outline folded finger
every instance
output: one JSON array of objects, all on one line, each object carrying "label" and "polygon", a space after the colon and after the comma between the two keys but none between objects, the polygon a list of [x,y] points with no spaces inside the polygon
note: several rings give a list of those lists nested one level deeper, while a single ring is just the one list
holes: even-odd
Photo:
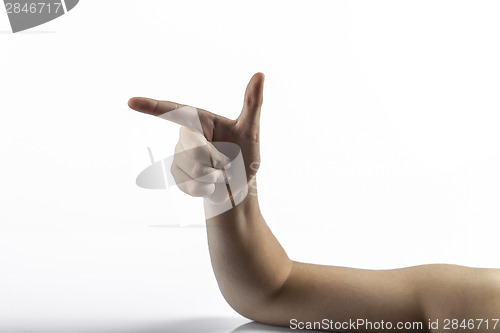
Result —
[{"label": "folded finger", "polygon": [[192,196],[197,197],[202,197],[207,196],[211,194],[215,191],[215,184],[197,181],[197,180],[192,178],[182,170],[175,165],[172,165],[171,171],[174,178],[178,187],[184,192]]},{"label": "folded finger", "polygon": [[184,151],[183,152],[177,153],[175,157],[174,162],[177,167],[182,170],[188,175],[192,178],[197,180],[201,182],[210,183],[225,182],[225,176],[222,170],[213,168],[205,164],[201,163],[194,159],[190,156]]},{"label": "folded finger", "polygon": [[215,148],[202,134],[185,127],[181,127],[179,142],[182,148],[190,157],[203,163],[203,164],[215,167],[220,168],[228,164],[231,160],[225,155]]}]

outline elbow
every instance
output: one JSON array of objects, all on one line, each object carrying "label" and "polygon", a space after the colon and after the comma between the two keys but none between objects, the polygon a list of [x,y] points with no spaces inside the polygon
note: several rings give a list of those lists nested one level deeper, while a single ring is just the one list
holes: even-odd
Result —
[{"label": "elbow", "polygon": [[268,310],[272,303],[270,297],[260,292],[254,293],[241,291],[236,293],[229,293],[222,291],[222,295],[230,307],[236,312],[240,315],[250,320],[257,321],[263,323],[267,323],[264,317],[264,313]]},{"label": "elbow", "polygon": [[272,325],[276,325],[276,318],[273,318],[272,314],[273,312],[271,309],[272,303],[268,301],[263,300],[258,302],[256,301],[250,301],[246,304],[243,299],[241,302],[227,301],[227,302],[233,310],[243,317],[253,321],[258,322],[264,324]]},{"label": "elbow", "polygon": [[241,289],[237,292],[228,292],[221,289],[223,296],[232,309],[242,316],[248,319],[265,324],[274,325],[287,325],[279,318],[279,313],[282,313],[283,304],[282,297],[286,292],[293,269],[293,262],[290,267],[281,277],[272,283],[268,283],[255,288],[245,290]]}]

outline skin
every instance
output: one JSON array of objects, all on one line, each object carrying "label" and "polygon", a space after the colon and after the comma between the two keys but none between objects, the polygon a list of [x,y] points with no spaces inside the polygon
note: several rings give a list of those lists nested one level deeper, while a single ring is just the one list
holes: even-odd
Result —
[{"label": "skin", "polygon": [[[259,122],[263,97],[264,74],[258,72],[251,79],[246,89],[242,112],[235,121],[198,108],[198,114],[202,128],[202,133],[186,127],[182,127],[171,172],[182,190],[191,195],[210,199],[216,185],[224,182],[224,177],[219,166],[228,164],[228,158],[209,143],[219,141],[236,143],[242,150],[249,192],[245,199],[235,207],[217,216],[207,219],[207,234],[212,265],[220,289],[227,302],[241,315],[253,320],[272,325],[289,326],[291,318],[304,322],[320,321],[326,318],[339,322],[361,318],[374,322],[421,322],[423,329],[405,329],[404,332],[453,331],[444,329],[444,319],[489,319],[489,329],[484,323],[478,328],[478,322],[468,331],[485,332],[500,332],[500,322],[493,331],[493,319],[500,318],[500,270],[474,268],[452,265],[426,265],[387,270],[370,270],[309,264],[294,261],[289,258],[267,225],[260,211],[257,192],[256,176],[260,162]],[[129,100],[129,106],[136,111],[159,116],[183,106],[176,103],[136,97]],[[439,327],[431,329],[427,326],[429,321],[439,320]],[[203,146],[210,159],[192,147]],[[371,331],[364,326],[355,331]],[[182,121],[175,121],[183,125],[189,124]],[[208,200],[209,205],[219,205]],[[458,331],[467,331],[459,327]]]}]

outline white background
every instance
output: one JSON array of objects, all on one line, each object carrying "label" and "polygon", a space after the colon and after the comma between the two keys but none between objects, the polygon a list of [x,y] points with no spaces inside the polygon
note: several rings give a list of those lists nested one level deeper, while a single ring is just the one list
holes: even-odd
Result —
[{"label": "white background", "polygon": [[181,226],[203,223],[202,200],[189,197],[174,187],[164,191],[146,191],[135,186],[135,176],[149,164],[146,147],[151,144],[158,159],[172,153],[178,134],[178,126],[128,110],[127,99],[139,95],[191,104],[235,119],[240,112],[245,85],[256,70],[266,73],[265,100],[262,112],[262,166],[259,172],[260,203],[265,218],[292,259],[323,264],[380,269],[432,263],[445,263],[498,268],[500,161],[500,43],[500,3],[493,1],[358,1],[354,2],[308,1],[112,1],[82,0],[77,7],[61,18],[23,33],[11,34],[6,13],[0,15],[0,332],[200,332],[229,332],[245,322],[224,302],[212,273],[204,229]]}]

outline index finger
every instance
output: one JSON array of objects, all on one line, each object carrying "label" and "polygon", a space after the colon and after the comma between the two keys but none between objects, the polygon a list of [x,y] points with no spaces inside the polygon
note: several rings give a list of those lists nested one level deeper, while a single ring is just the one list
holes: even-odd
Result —
[{"label": "index finger", "polygon": [[202,117],[209,117],[210,113],[207,111],[186,105],[168,101],[159,101],[154,99],[138,97],[134,97],[129,100],[128,104],[130,108],[137,111],[155,116],[178,124],[192,130],[204,134],[201,120]]}]

